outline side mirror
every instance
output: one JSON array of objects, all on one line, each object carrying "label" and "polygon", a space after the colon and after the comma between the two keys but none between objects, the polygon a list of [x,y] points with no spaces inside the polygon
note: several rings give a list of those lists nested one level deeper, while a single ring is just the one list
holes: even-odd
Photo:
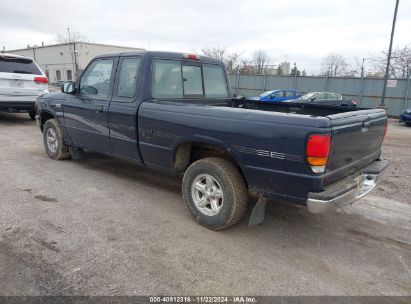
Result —
[{"label": "side mirror", "polygon": [[66,81],[66,83],[65,81],[61,87],[61,91],[64,93],[69,94],[73,94],[75,91],[75,83],[72,81]]}]

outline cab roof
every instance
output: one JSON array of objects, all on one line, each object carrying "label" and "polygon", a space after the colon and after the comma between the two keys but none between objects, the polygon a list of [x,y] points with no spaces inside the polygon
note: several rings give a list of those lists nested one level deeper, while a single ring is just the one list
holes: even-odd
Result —
[{"label": "cab roof", "polygon": [[[120,52],[104,54],[96,56],[95,58],[99,58],[116,57],[136,56],[149,57],[152,59],[156,58],[167,59],[177,59],[179,60],[184,59],[190,61],[196,61],[198,60],[187,59],[182,56],[192,53],[173,52],[159,51],[147,51],[141,50],[143,51],[134,51]],[[213,63],[223,65],[222,61],[217,59],[201,55],[196,55],[199,56],[199,62]]]}]

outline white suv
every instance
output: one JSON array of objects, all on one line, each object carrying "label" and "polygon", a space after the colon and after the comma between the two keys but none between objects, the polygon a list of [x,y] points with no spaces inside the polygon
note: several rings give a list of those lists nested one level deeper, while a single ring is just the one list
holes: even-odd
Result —
[{"label": "white suv", "polygon": [[0,53],[0,111],[13,112],[28,112],[33,121],[35,118],[35,102],[38,96],[49,92],[48,89],[48,80],[39,67],[31,58],[12,54]]}]

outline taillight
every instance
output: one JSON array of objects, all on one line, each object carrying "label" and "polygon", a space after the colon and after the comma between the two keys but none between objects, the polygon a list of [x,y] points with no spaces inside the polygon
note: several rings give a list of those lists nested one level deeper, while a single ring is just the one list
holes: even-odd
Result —
[{"label": "taillight", "polygon": [[46,84],[48,83],[48,79],[45,77],[36,76],[34,79],[34,82],[37,84]]},{"label": "taillight", "polygon": [[330,134],[310,134],[307,140],[306,152],[307,156],[307,161],[311,168],[314,173],[323,173],[325,170],[329,155],[331,138]]},{"label": "taillight", "polygon": [[194,54],[183,54],[183,58],[193,60],[199,60],[200,58],[198,55]]}]

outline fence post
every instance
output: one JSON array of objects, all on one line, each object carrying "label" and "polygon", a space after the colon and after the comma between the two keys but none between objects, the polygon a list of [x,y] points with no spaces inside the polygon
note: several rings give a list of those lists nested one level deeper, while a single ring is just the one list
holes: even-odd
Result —
[{"label": "fence post", "polygon": [[237,70],[237,81],[236,94],[238,97],[239,91],[239,85],[240,69],[238,65]]},{"label": "fence post", "polygon": [[363,90],[364,76],[362,72],[361,77],[360,89],[359,96],[359,105],[361,105],[362,104]]},{"label": "fence post", "polygon": [[408,97],[410,88],[411,78],[411,73],[408,78],[407,87],[405,96],[404,107],[404,111],[407,107]]},{"label": "fence post", "polygon": [[329,74],[327,71],[325,82],[325,86],[324,91],[328,91],[328,82]]},{"label": "fence post", "polygon": [[294,76],[294,89],[296,92],[297,88],[297,69],[295,69]]},{"label": "fence post", "polygon": [[264,75],[263,88],[263,92],[267,91],[266,90],[266,86],[267,74],[267,67],[264,71]]}]

